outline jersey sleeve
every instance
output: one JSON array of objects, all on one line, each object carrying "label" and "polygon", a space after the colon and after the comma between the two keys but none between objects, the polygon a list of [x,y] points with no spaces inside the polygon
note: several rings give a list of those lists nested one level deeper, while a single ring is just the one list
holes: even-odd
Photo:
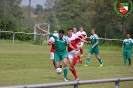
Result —
[{"label": "jersey sleeve", "polygon": [[52,37],[49,37],[51,38],[47,41],[50,42],[54,42],[56,40]]},{"label": "jersey sleeve", "polygon": [[99,38],[97,34],[95,37],[96,38],[96,42],[99,42]]},{"label": "jersey sleeve", "polygon": [[57,34],[51,33],[50,32],[50,36],[54,38],[57,38]]},{"label": "jersey sleeve", "polygon": [[124,43],[124,39],[122,44],[124,47],[125,44]]},{"label": "jersey sleeve", "polygon": [[132,48],[133,46],[133,38],[132,40]]}]

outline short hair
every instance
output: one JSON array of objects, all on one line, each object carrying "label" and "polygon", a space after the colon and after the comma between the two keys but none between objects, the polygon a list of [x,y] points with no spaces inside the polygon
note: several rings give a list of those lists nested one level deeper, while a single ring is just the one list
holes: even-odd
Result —
[{"label": "short hair", "polygon": [[77,27],[72,27],[75,28],[77,29]]},{"label": "short hair", "polygon": [[66,33],[63,31],[65,30],[59,30],[59,35],[61,33],[62,34]]},{"label": "short hair", "polygon": [[92,28],[90,29],[95,31],[95,28]]},{"label": "short hair", "polygon": [[67,31],[72,30],[74,30],[72,28],[68,28]]},{"label": "short hair", "polygon": [[83,28],[83,26],[80,26],[80,28]]},{"label": "short hair", "polygon": [[129,34],[130,36],[130,33],[126,33],[126,35]]}]

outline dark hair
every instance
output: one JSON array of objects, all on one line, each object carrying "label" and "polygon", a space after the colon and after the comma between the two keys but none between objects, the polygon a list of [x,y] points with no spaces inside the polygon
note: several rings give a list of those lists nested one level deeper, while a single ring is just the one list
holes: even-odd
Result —
[{"label": "dark hair", "polygon": [[72,30],[74,30],[72,28],[68,28],[67,31]]},{"label": "dark hair", "polygon": [[95,31],[95,28],[92,28],[90,29]]},{"label": "dark hair", "polygon": [[63,31],[65,30],[59,30],[59,35],[61,33],[62,34],[66,33]]},{"label": "dark hair", "polygon": [[129,34],[130,36],[130,33],[126,33],[126,35]]}]

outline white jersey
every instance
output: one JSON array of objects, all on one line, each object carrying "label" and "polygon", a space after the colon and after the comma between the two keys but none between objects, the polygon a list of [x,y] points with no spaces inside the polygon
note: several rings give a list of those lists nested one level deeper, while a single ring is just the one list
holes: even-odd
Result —
[{"label": "white jersey", "polygon": [[[67,36],[68,40],[68,43],[72,45],[74,48],[78,48],[77,45],[76,39],[78,39],[78,36],[76,35],[71,34],[73,35],[69,37],[70,36]],[[73,49],[68,46],[68,52],[72,51]]]},{"label": "white jersey", "polygon": [[77,32],[78,36],[82,36],[81,35],[85,37],[86,39],[87,37],[87,35],[85,31],[81,31],[83,32],[79,31]]}]

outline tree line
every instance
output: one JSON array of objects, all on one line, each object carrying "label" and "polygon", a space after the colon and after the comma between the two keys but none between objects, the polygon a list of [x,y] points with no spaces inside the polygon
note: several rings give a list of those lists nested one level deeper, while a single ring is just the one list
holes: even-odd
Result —
[{"label": "tree line", "polygon": [[[4,8],[3,1],[1,0],[0,3],[0,12],[1,10],[0,17],[0,28],[1,30],[16,31],[33,32],[34,22],[40,23],[44,22],[45,23],[50,23],[50,27],[51,31],[56,30],[62,29],[66,30],[69,27],[77,27],[78,30],[80,26],[83,26],[88,35],[90,35],[90,32],[91,28],[95,28],[96,32],[99,36],[100,37],[105,38],[117,38],[122,39],[124,38],[126,33],[128,32],[132,35],[130,36],[133,37],[133,20],[132,22],[133,16],[133,12],[126,17],[120,17],[114,10],[114,2],[115,4],[116,0],[48,0],[44,1],[44,9],[42,5],[36,5],[36,7],[29,7],[28,5],[22,6],[21,5],[22,0],[5,0],[7,1],[6,10],[6,14],[5,18],[2,12],[4,12]],[[34,18],[30,17],[30,24],[28,24],[28,19],[29,21],[28,14],[29,8],[31,12],[37,16],[37,17]],[[3,35],[2,38],[6,38],[6,35]],[[32,37],[31,35],[29,39],[33,38]],[[19,39],[21,40],[21,36]]]}]

